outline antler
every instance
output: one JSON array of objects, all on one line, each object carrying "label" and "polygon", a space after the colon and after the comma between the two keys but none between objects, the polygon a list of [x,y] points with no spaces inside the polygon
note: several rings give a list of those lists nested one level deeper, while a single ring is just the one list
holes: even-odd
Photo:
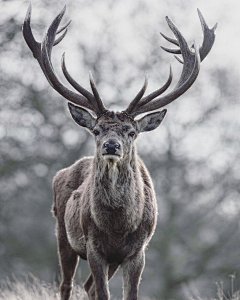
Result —
[{"label": "antler", "polygon": [[[175,56],[179,62],[183,63],[183,69],[179,80],[177,84],[173,90],[168,94],[158,98],[154,99],[163,93],[169,86],[172,80],[172,72],[170,66],[170,74],[168,79],[164,86],[152,93],[145,97],[136,100],[136,96],[135,98],[124,112],[131,116],[133,118],[142,113],[155,110],[160,108],[170,103],[176,99],[184,93],[189,89],[196,79],[200,70],[200,62],[207,56],[211,49],[213,45],[215,38],[215,31],[217,27],[217,23],[211,30],[207,25],[201,13],[198,8],[198,12],[202,27],[204,36],[202,45],[199,50],[195,44],[190,49],[187,44],[186,41],[178,29],[168,17],[165,18],[170,28],[173,32],[176,38],[177,39],[173,39],[168,37],[161,33],[164,38],[170,42],[178,46],[181,49],[170,49],[163,47],[161,48],[168,52],[175,54],[182,54],[183,60],[177,56]],[[154,101],[151,100],[155,99]]]},{"label": "antler", "polygon": [[[211,49],[215,40],[215,31],[217,27],[218,23],[216,23],[214,27],[211,29],[208,27],[204,18],[199,9],[197,9],[197,10],[200,20],[202,26],[203,34],[203,41],[202,45],[199,49],[200,56],[200,60],[203,61],[203,59],[207,56]],[[181,49],[169,49],[162,46],[161,47],[162,49],[170,53],[177,54],[181,54]],[[160,33],[165,39],[174,44],[178,46],[179,46],[179,44],[178,40],[174,39],[172,39],[168,37],[162,33]],[[175,56],[175,57],[179,62],[183,63],[183,60],[182,62],[181,58]],[[193,50],[193,45],[192,48]]]},{"label": "antler", "polygon": [[[23,33],[25,40],[32,52],[34,57],[38,60],[40,66],[44,74],[52,87],[64,97],[70,101],[76,104],[89,109],[96,113],[97,117],[98,116],[102,115],[106,110],[100,97],[97,91],[95,84],[91,75],[90,76],[90,82],[93,94],[92,94],[81,86],[71,77],[66,68],[65,61],[65,56],[63,53],[62,62],[62,69],[65,76],[68,81],[81,95],[69,89],[63,85],[55,73],[51,61],[51,57],[52,47],[58,44],[65,36],[67,32],[67,28],[71,21],[70,21],[59,29],[58,27],[66,10],[66,5],[53,21],[47,31],[43,39],[42,43],[37,42],[34,37],[32,33],[30,22],[31,18],[31,3],[30,3],[23,25]],[[57,39],[55,39],[56,35],[64,31]]]}]

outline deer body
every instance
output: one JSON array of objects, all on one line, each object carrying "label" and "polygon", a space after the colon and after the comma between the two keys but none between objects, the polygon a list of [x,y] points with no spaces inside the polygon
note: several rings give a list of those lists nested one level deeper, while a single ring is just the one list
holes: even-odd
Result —
[{"label": "deer body", "polygon": [[[101,250],[107,260],[114,260],[114,254],[119,247],[119,255],[116,255],[116,262],[122,262],[127,254],[131,254],[133,250],[129,251],[129,247],[137,246],[129,241],[137,235],[136,231],[140,228],[145,231],[146,236],[146,240],[141,242],[137,247],[142,247],[147,241],[153,233],[156,222],[156,201],[152,186],[151,180],[144,166],[141,161],[141,167],[142,171],[138,170],[142,182],[144,177],[146,182],[146,186],[141,182],[141,192],[142,194],[140,198],[136,198],[136,193],[129,193],[128,189],[134,186],[124,187],[117,183],[115,186],[111,186],[111,182],[104,182],[105,187],[105,191],[96,195],[92,194],[92,190],[96,188],[92,182],[96,177],[91,171],[88,176],[78,188],[71,193],[65,204],[61,198],[63,194],[62,189],[69,183],[65,182],[63,186],[59,187],[59,182],[62,182],[62,176],[67,174],[58,173],[54,179],[55,200],[54,207],[54,211],[57,211],[55,216],[59,219],[59,225],[63,214],[69,243],[74,250],[85,258],[86,256],[86,242],[89,236],[95,236],[94,240],[101,243],[103,247]],[[83,163],[86,158],[84,158],[76,163],[80,169]],[[92,168],[93,160],[87,159],[90,163],[83,167]],[[144,220],[143,215],[149,213],[149,219]],[[81,177],[84,170],[79,169],[79,176]],[[71,167],[66,171],[71,173]],[[98,183],[102,184],[100,179]],[[97,235],[93,231],[96,230]],[[120,258],[120,251],[122,254]]]},{"label": "deer body", "polygon": [[[59,172],[55,177],[53,183],[55,198],[53,209],[58,225],[59,245],[68,242],[68,247],[63,247],[59,249],[60,258],[67,256],[74,251],[80,258],[91,260],[91,253],[98,256],[97,260],[92,261],[92,270],[103,269],[92,276],[97,277],[102,277],[101,271],[109,272],[109,267],[113,265],[116,269],[121,265],[124,271],[129,265],[130,261],[134,259],[134,266],[139,265],[139,271],[131,278],[125,277],[125,286],[131,285],[131,280],[135,281],[138,287],[144,263],[145,249],[156,227],[157,206],[151,178],[144,164],[136,152],[136,147],[133,142],[130,151],[122,159],[115,162],[104,158],[102,154],[101,147],[96,149],[94,157],[83,158],[70,167]],[[104,115],[103,120],[105,126],[110,123],[107,129],[107,139],[118,139],[122,146],[121,133],[126,125],[126,121],[110,119],[111,123]],[[91,292],[86,287],[90,300],[95,298],[95,287],[91,286]],[[131,299],[131,288],[125,290],[126,299]],[[105,285],[101,283],[97,288],[99,294],[105,294],[102,290]],[[69,290],[72,280],[64,282],[65,290]],[[76,265],[72,265],[74,273]],[[61,261],[63,269],[64,260]],[[108,297],[106,293],[104,299]]]},{"label": "deer body", "polygon": [[[95,138],[95,156],[81,159],[71,166],[58,172],[53,181],[54,200],[53,211],[57,221],[57,230],[58,250],[62,276],[62,280],[60,288],[61,300],[68,300],[71,294],[72,284],[79,257],[88,260],[91,272],[84,286],[90,300],[110,300],[108,282],[120,266],[123,268],[123,288],[124,300],[138,300],[138,288],[145,262],[145,249],[153,234],[156,226],[157,212],[157,206],[151,178],[144,164],[137,154],[135,140],[140,133],[156,129],[165,117],[166,109],[148,114],[139,119],[134,119],[137,115],[156,110],[170,103],[187,91],[197,78],[200,68],[200,63],[208,54],[211,49],[215,39],[215,31],[217,24],[210,30],[202,15],[198,9],[204,37],[202,45],[199,50],[195,43],[190,49],[181,33],[167,16],[166,21],[177,39],[170,38],[162,34],[165,39],[179,47],[179,49],[169,49],[162,47],[165,51],[175,54],[181,54],[183,59],[176,57],[183,65],[181,76],[175,88],[168,94],[161,96],[171,84],[172,78],[171,67],[168,80],[162,87],[147,96],[143,97],[147,87],[147,77],[143,86],[126,110],[119,112],[108,111],[105,107],[90,73],[91,93],[76,82],[69,73],[65,64],[65,54],[62,58],[62,68],[64,75],[68,81],[78,92],[75,92],[66,87],[58,78],[51,62],[52,47],[58,44],[66,35],[69,22],[62,27],[58,28],[65,11],[65,7],[54,20],[47,31],[42,43],[37,42],[33,36],[30,24],[31,8],[30,4],[23,26],[23,35],[34,56],[38,61],[42,71],[53,88],[64,97],[69,100],[69,109],[73,119],[79,125],[88,129]],[[55,37],[62,32],[61,36]]]}]

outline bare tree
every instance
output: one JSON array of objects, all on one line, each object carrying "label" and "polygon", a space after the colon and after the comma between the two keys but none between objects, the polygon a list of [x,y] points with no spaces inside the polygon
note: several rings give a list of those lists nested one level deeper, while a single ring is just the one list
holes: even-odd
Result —
[{"label": "bare tree", "polygon": [[[199,14],[204,34],[203,45],[199,48],[194,44],[190,49],[177,27],[166,17],[168,25],[175,35],[177,39],[171,39],[162,35],[169,41],[180,47],[176,50],[162,48],[171,53],[182,54],[184,60],[178,59],[183,65],[182,74],[175,88],[165,96],[159,97],[169,86],[172,80],[172,71],[164,86],[147,96],[143,97],[147,87],[147,77],[143,86],[126,110],[120,112],[108,111],[103,104],[90,72],[90,82],[92,93],[86,90],[71,77],[66,68],[64,54],[62,61],[62,70],[67,80],[79,93],[73,92],[62,84],[55,74],[51,61],[51,55],[52,47],[60,42],[65,36],[69,22],[58,30],[58,27],[65,12],[65,7],[54,20],[47,31],[42,43],[35,42],[30,25],[31,5],[27,13],[23,27],[24,37],[34,56],[38,61],[51,86],[67,99],[78,105],[68,104],[71,115],[77,124],[88,129],[95,137],[96,147],[95,156],[82,158],[71,166],[58,172],[53,181],[54,198],[53,213],[57,220],[57,230],[59,257],[62,271],[61,298],[65,300],[69,299],[72,287],[72,282],[78,262],[79,256],[89,262],[91,273],[84,285],[90,299],[109,299],[108,281],[115,273],[120,265],[123,269],[124,299],[133,300],[138,298],[138,289],[145,262],[145,250],[155,230],[157,215],[157,205],[152,180],[143,162],[137,154],[135,141],[139,133],[156,129],[165,117],[166,109],[146,115],[139,120],[133,119],[140,114],[161,108],[179,97],[191,86],[197,77],[200,69],[200,63],[210,51],[214,42],[216,25],[210,30],[207,26],[200,12]],[[56,35],[63,31],[62,35],[55,40]],[[92,115],[89,111],[93,112],[96,116]]]}]

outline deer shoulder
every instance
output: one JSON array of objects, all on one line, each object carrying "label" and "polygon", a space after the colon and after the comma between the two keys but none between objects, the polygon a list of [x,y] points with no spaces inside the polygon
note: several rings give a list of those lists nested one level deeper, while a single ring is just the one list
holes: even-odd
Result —
[{"label": "deer shoulder", "polygon": [[67,201],[68,201],[73,191],[77,190],[87,178],[92,167],[93,157],[85,157],[75,162],[73,165],[72,165],[57,172],[53,179],[52,188],[53,186],[54,199],[53,208],[52,210],[55,217],[59,213],[64,214]]}]

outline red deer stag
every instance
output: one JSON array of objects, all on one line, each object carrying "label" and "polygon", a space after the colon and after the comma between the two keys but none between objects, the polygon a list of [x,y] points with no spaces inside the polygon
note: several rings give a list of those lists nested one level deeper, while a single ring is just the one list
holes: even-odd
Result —
[{"label": "red deer stag", "polygon": [[[104,300],[110,298],[108,282],[120,266],[123,268],[123,292],[125,300],[134,300],[138,298],[138,288],[145,261],[145,250],[155,230],[157,217],[157,205],[152,180],[143,162],[137,154],[135,141],[139,133],[156,129],[165,117],[166,109],[148,114],[135,121],[137,115],[158,109],[170,103],[188,90],[197,77],[200,69],[200,63],[208,54],[211,49],[215,39],[216,24],[213,29],[209,29],[199,10],[198,12],[204,34],[203,43],[199,50],[196,44],[189,48],[183,36],[169,18],[165,18],[176,39],[170,38],[162,34],[165,39],[179,47],[178,49],[163,49],[174,54],[181,54],[183,59],[177,58],[183,65],[181,76],[175,88],[169,94],[159,97],[169,86],[172,80],[171,68],[167,82],[160,88],[147,96],[143,97],[147,86],[147,77],[143,86],[126,110],[119,112],[110,111],[105,108],[90,73],[91,93],[76,82],[70,75],[66,67],[64,54],[62,58],[62,69],[67,81],[79,92],[75,92],[64,86],[55,73],[51,61],[52,47],[58,44],[66,35],[69,22],[58,30],[58,28],[65,11],[65,7],[52,23],[46,33],[42,43],[37,42],[34,38],[30,27],[31,7],[30,5],[23,25],[23,35],[34,56],[38,61],[49,83],[55,90],[72,103],[68,103],[69,109],[73,119],[79,125],[88,129],[95,138],[96,148],[94,156],[82,158],[71,166],[58,172],[53,181],[54,200],[53,212],[57,220],[58,251],[62,275],[62,281],[60,287],[61,299],[66,300],[70,297],[73,279],[79,258],[88,260],[91,273],[83,286],[90,299]],[[55,35],[63,32],[57,39]]]}]

